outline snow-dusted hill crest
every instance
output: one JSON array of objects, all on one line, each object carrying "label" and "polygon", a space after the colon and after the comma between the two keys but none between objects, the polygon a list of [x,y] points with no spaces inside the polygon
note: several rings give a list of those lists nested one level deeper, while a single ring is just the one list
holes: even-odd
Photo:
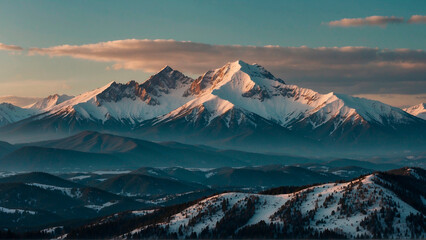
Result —
[{"label": "snow-dusted hill crest", "polygon": [[423,119],[426,120],[426,103],[421,103],[417,105],[416,105],[406,108],[402,109],[405,111],[410,114]]},{"label": "snow-dusted hill crest", "polygon": [[[425,182],[425,170],[418,168],[404,168],[398,170],[367,175],[348,182],[328,183],[305,188],[299,191],[287,194],[280,194],[279,190],[275,190],[277,195],[258,194],[231,192],[215,195],[196,202],[160,209],[141,218],[129,220],[129,224],[122,217],[117,220],[104,221],[95,227],[91,225],[69,233],[68,237],[79,236],[89,237],[96,233],[108,238],[116,237],[128,239],[167,238],[197,238],[201,239],[218,238],[222,239],[229,238],[310,238],[424,238],[426,234],[425,218],[426,210],[426,204],[424,200],[426,193],[422,187]],[[112,234],[105,234],[104,227],[109,229],[118,223],[114,221],[121,221],[121,229]],[[409,187],[403,188],[406,183],[410,183]]]}]

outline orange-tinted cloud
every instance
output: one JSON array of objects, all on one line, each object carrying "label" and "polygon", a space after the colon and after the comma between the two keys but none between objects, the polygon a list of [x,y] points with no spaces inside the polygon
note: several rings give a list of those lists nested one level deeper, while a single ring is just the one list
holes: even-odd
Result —
[{"label": "orange-tinted cloud", "polygon": [[0,44],[0,50],[16,51],[22,51],[23,49],[22,47],[14,45],[8,45],[1,43]]},{"label": "orange-tinted cloud", "polygon": [[250,63],[259,63],[280,77],[290,79],[294,83],[326,91],[330,89],[345,93],[388,93],[392,92],[413,94],[426,91],[426,52],[421,50],[399,49],[394,50],[362,47],[325,47],[315,48],[303,47],[217,45],[171,40],[129,39],[82,45],[63,45],[46,48],[33,48],[29,50],[30,54],[48,55],[52,57],[63,56],[102,62],[111,62],[112,66],[108,69],[122,69],[141,70],[147,72],[156,72],[166,64],[189,74],[200,74],[210,69],[222,66],[227,62],[241,59]]},{"label": "orange-tinted cloud", "polygon": [[345,18],[340,20],[332,21],[328,23],[329,26],[338,27],[348,27],[367,26],[385,26],[388,24],[393,24],[404,23],[404,18],[400,17],[390,16],[368,16],[370,17],[362,18]]},{"label": "orange-tinted cloud", "polygon": [[426,23],[426,16],[422,15],[413,15],[413,17],[412,15],[408,21],[408,23],[424,23],[422,24]]}]

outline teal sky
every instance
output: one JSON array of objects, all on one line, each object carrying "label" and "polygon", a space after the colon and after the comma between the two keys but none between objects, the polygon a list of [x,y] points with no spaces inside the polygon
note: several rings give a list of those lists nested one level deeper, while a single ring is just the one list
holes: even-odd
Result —
[{"label": "teal sky", "polygon": [[[300,1],[118,1],[101,0],[79,1],[38,1],[0,0],[0,43],[20,46],[25,49],[33,47],[44,48],[65,44],[78,45],[126,39],[170,39],[217,45],[252,45],[256,46],[277,45],[284,47],[295,47],[306,46],[312,48],[327,47],[359,46],[383,49],[396,49],[401,48],[426,50],[426,24],[389,24],[385,26],[329,27],[328,22],[346,18],[364,18],[370,16],[397,16],[408,20],[413,15],[426,15],[426,1],[336,1]],[[106,70],[112,63],[65,57],[29,56],[26,51],[20,52],[0,51],[0,95],[14,95],[43,96],[57,92],[61,93],[76,94],[95,88],[113,80],[125,82],[131,79],[142,81],[152,74],[144,70]],[[371,94],[375,91],[368,91],[364,94]]]},{"label": "teal sky", "polygon": [[422,26],[393,25],[385,28],[375,27],[349,28],[331,28],[323,23],[344,18],[355,18],[375,15],[409,17],[416,14],[426,14],[426,1],[370,1],[303,1],[299,0],[291,1],[144,1],[121,1],[99,0],[83,1],[79,0],[67,1],[37,1],[1,0],[0,5],[0,42],[24,46],[46,47],[62,44],[82,44],[132,38],[165,39],[186,40],[214,44],[269,45],[318,47],[323,46],[363,46],[385,48],[397,48],[426,49],[426,29]]}]

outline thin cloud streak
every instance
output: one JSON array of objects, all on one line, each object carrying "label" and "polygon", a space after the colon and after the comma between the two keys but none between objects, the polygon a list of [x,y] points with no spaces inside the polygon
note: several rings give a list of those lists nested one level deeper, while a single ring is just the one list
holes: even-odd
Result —
[{"label": "thin cloud streak", "polygon": [[421,23],[425,24],[426,22],[426,16],[420,15],[413,15],[413,17],[412,15],[408,21],[408,23],[421,24]]},{"label": "thin cloud streak", "polygon": [[22,51],[23,49],[22,47],[15,45],[9,45],[1,43],[0,44],[0,50],[15,51]]},{"label": "thin cloud streak", "polygon": [[224,45],[214,45],[191,42],[170,40],[129,39],[82,45],[63,45],[46,48],[33,48],[29,50],[29,55],[46,55],[51,57],[64,56],[101,62],[112,62],[112,69],[120,69],[141,70],[147,72],[156,72],[167,64],[188,74],[201,74],[212,68],[219,67],[228,62],[241,59],[250,63],[258,63],[284,79],[289,79],[292,83],[326,92],[330,90],[353,94],[382,93],[395,93],[416,94],[426,92],[426,52],[421,50],[399,49],[394,50],[362,47],[326,47],[314,48],[304,47],[256,46]]},{"label": "thin cloud streak", "polygon": [[372,16],[364,18],[344,18],[339,20],[333,21],[328,22],[327,25],[334,27],[349,27],[372,26],[379,26],[384,27],[389,24],[401,24],[405,23],[412,24],[422,24],[426,23],[426,16],[422,15],[413,15],[405,22],[403,17],[387,16]]},{"label": "thin cloud streak", "polygon": [[402,17],[388,16],[368,16],[370,17],[362,18],[345,18],[340,20],[332,21],[328,23],[329,26],[338,27],[349,27],[368,26],[385,26],[388,24],[397,24],[404,23],[404,18]]}]

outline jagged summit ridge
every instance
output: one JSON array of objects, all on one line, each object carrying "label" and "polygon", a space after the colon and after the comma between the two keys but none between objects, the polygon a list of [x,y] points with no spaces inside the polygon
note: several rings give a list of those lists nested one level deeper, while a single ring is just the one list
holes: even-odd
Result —
[{"label": "jagged summit ridge", "polygon": [[124,83],[111,82],[102,87],[79,95],[60,104],[51,107],[45,115],[68,116],[74,115],[77,120],[84,120],[99,121],[103,123],[111,120],[127,125],[133,125],[143,121],[169,112],[185,103],[191,96],[184,96],[184,92],[193,80],[180,72],[173,69],[167,66],[144,82],[140,84],[134,80]]},{"label": "jagged summit ridge", "polygon": [[[188,97],[183,93],[189,86],[194,80],[194,79],[186,76],[182,73],[169,67],[170,66],[165,66],[161,71],[156,74],[152,76],[146,81],[140,85],[144,90],[145,97],[148,94],[150,99],[154,99],[154,103],[158,105],[157,101],[159,101],[159,97],[170,94],[179,97]],[[182,88],[184,91],[181,91]]]},{"label": "jagged summit ridge", "polygon": [[[190,114],[197,119],[189,120],[193,122],[200,118],[200,112],[204,113],[203,117],[206,118],[204,124],[210,124],[214,118],[219,117],[231,110],[236,110],[241,113],[253,110],[244,105],[245,99],[257,99],[261,102],[275,94],[273,89],[285,85],[284,81],[275,77],[269,72],[259,65],[255,64],[251,65],[239,60],[237,61],[228,63],[222,67],[214,70],[210,70],[194,81],[186,92],[186,96],[196,96],[196,98],[190,101],[181,107],[162,117],[156,123],[163,121],[171,121],[171,119]],[[239,123],[243,122],[240,119]]]},{"label": "jagged summit ridge", "polygon": [[250,91],[258,91],[255,89],[260,89],[264,90],[269,85],[275,83],[271,82],[266,82],[260,81],[260,79],[276,81],[282,84],[286,84],[283,80],[274,76],[264,68],[257,64],[251,65],[241,60],[233,62],[229,62],[222,67],[214,70],[210,70],[195,80],[186,94],[192,94],[197,95],[217,89],[224,85],[229,84],[233,86],[233,90],[237,93],[247,93],[250,97]]}]

